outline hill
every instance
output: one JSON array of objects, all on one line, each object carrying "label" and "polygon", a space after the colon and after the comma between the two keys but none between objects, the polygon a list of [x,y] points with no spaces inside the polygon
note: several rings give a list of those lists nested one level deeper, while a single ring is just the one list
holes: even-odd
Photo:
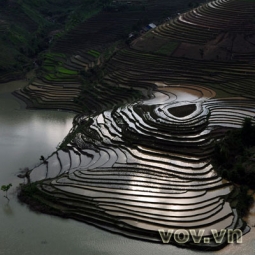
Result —
[{"label": "hill", "polygon": [[[216,0],[199,5],[182,2],[157,1],[134,2],[107,6],[104,10],[76,26],[63,36],[55,41],[48,51],[39,55],[36,75],[24,89],[14,93],[28,103],[28,107],[69,109],[79,113],[74,119],[74,126],[57,150],[39,166],[29,171],[31,183],[23,186],[20,198],[41,211],[87,222],[122,235],[154,242],[163,242],[158,230],[167,229],[174,231],[181,230],[182,235],[175,234],[169,243],[183,247],[205,250],[217,250],[228,244],[228,236],[223,236],[220,242],[211,230],[237,230],[234,240],[250,231],[242,216],[243,211],[242,201],[248,189],[239,189],[216,173],[212,164],[215,141],[221,139],[228,130],[240,128],[247,116],[254,125],[255,71],[253,39],[254,29],[253,21],[255,2],[246,0]],[[155,22],[170,4],[175,4],[174,11],[160,22]],[[191,236],[189,230],[204,230],[199,243],[194,232]],[[192,8],[187,12],[176,12],[187,5]]]},{"label": "hill", "polygon": [[[159,1],[151,0],[149,1],[135,1],[130,3],[110,3],[104,6],[103,10],[92,17],[75,26],[62,36],[54,41],[47,52],[39,55],[37,62],[39,65],[36,76],[25,89],[17,93],[18,96],[26,101],[29,107],[70,109],[79,112],[89,113],[108,108],[127,100],[131,100],[143,96],[137,91],[130,91],[130,86],[124,89],[119,86],[118,90],[115,85],[103,78],[107,76],[107,69],[106,64],[118,50],[129,47],[125,42],[132,31],[137,34],[150,22],[163,22],[167,17],[175,15],[180,11],[189,9],[189,1]],[[147,97],[147,92],[148,86],[145,84],[142,88]],[[113,101],[112,93],[116,95],[114,101]],[[101,100],[98,104],[98,96]]]},{"label": "hill", "polygon": [[49,47],[52,39],[52,35],[60,36],[77,24],[93,15],[102,9],[107,2],[103,0],[93,1],[74,0],[70,5],[70,1],[64,0],[37,0],[33,1],[25,0],[2,0],[0,6],[0,43],[1,47],[0,56],[0,82],[4,82],[13,79],[24,76],[27,71],[34,67],[33,62],[38,54]]}]

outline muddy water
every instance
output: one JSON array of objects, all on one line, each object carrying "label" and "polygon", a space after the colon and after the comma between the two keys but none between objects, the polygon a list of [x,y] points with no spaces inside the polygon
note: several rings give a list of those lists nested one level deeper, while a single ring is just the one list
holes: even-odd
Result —
[{"label": "muddy water", "polygon": [[[65,112],[41,111],[24,110],[24,104],[9,93],[16,88],[22,87],[26,82],[16,82],[0,85],[0,185],[11,183],[13,184],[9,196],[11,200],[8,204],[6,200],[0,192],[0,255],[71,255],[69,254],[78,255],[82,254],[95,255],[141,254],[148,255],[160,254],[161,255],[173,254],[186,255],[193,255],[205,252],[196,252],[167,245],[154,244],[131,239],[107,232],[86,224],[71,220],[61,219],[57,217],[40,214],[32,212],[24,205],[19,204],[16,198],[15,188],[23,181],[16,177],[17,172],[20,167],[33,166],[38,163],[40,155],[48,156],[52,153],[57,145],[65,136],[71,127],[74,114]],[[253,255],[255,249],[254,245],[255,241],[254,229],[253,228],[251,234],[247,234],[243,239],[245,244],[230,246],[217,253],[205,253],[208,254],[218,254],[222,255],[233,254],[240,254]]]}]

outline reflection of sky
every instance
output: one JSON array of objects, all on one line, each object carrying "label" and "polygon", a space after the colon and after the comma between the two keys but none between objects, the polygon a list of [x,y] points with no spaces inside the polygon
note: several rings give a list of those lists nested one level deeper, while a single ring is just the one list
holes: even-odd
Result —
[{"label": "reflection of sky", "polygon": [[[85,254],[102,255],[132,254],[151,255],[158,254],[165,255],[169,254],[190,255],[195,255],[199,252],[168,245],[161,245],[149,242],[143,242],[111,233],[92,226],[75,221],[58,218],[32,212],[25,206],[23,206],[15,200],[16,193],[11,199],[10,203],[6,206],[6,199],[0,196],[0,217],[2,234],[0,240],[0,253],[5,254],[36,254],[40,255],[49,254],[81,254],[85,251]],[[0,97],[0,179],[2,183],[17,182],[17,178],[14,175],[18,168],[34,164],[40,156],[51,153],[54,149],[57,143],[61,141],[70,129],[73,115],[68,113],[52,112],[48,115],[42,111],[9,111],[11,106],[7,104],[11,101]],[[255,244],[254,240],[255,228],[252,228],[250,233],[243,237],[243,244],[237,245],[232,244],[218,252],[207,252],[208,255],[218,254],[221,255],[237,255],[241,254],[250,255],[254,255]],[[19,105],[15,99],[11,105],[18,109]],[[151,204],[157,210],[158,204]],[[63,136],[59,139],[54,137],[54,135]],[[111,199],[112,203],[116,202],[116,199]],[[46,240],[46,245],[41,243]],[[121,151],[122,156],[124,162],[124,156]],[[189,207],[191,211],[194,206]],[[47,136],[46,132],[51,132]],[[255,224],[254,217],[252,223]],[[210,202],[206,201],[204,205]],[[32,123],[28,123],[31,119]]]},{"label": "reflection of sky", "polygon": [[[67,134],[71,127],[73,114],[67,113],[58,113],[58,115],[54,112],[50,113],[46,113],[41,111],[15,111],[12,115],[8,112],[4,112],[0,111],[0,137],[4,139],[7,143],[7,140],[11,142],[17,142],[16,139],[25,143],[28,144],[30,143],[30,139],[32,138],[38,141],[38,143],[44,143],[44,140],[55,142],[56,145],[61,141],[66,134]],[[1,138],[0,143],[3,142]]]},{"label": "reflection of sky", "polygon": [[[20,103],[15,97],[9,94],[0,94],[0,164],[1,162],[0,171],[0,180],[3,174],[7,175],[1,170],[4,168],[10,168],[11,162],[14,159],[17,163],[16,169],[12,169],[12,171],[17,172],[19,168],[26,167],[31,167],[39,161],[40,155],[46,156],[52,153],[55,149],[59,142],[61,142],[68,133],[72,126],[72,122],[74,115],[73,113],[53,111],[29,110],[20,109]],[[33,149],[31,154],[31,148]]]},{"label": "reflection of sky", "polygon": [[[62,178],[58,181],[53,183],[59,189],[68,192],[93,198],[100,203],[100,207],[104,208],[110,214],[124,218],[129,217],[134,218],[135,225],[140,224],[142,228],[155,228],[159,222],[166,225],[178,226],[179,224],[196,227],[200,225],[211,224],[216,228],[226,228],[232,220],[232,210],[227,202],[226,204],[219,198],[230,193],[230,187],[220,187],[222,183],[221,178],[210,179],[214,174],[212,167],[207,161],[200,161],[195,158],[189,161],[185,160],[185,152],[181,155],[172,158],[161,156],[160,152],[155,149],[152,153],[140,146],[139,150],[129,147],[125,149],[125,155],[119,151],[113,154],[114,147],[104,147],[105,143],[100,149],[100,157],[89,165],[90,170],[82,170],[80,174],[75,176],[71,175],[70,179]],[[170,105],[172,100],[175,100],[174,94],[178,96],[178,103],[182,100],[186,102],[200,100],[204,97],[202,91],[185,88],[174,88],[166,93],[156,92],[153,99],[144,101],[143,104],[159,104],[163,107]],[[134,132],[141,133],[149,137],[150,133],[146,133],[145,128],[150,131],[150,126],[133,110],[131,106],[124,106],[117,111],[121,117]],[[113,137],[107,129],[111,129],[111,122],[105,121],[101,113],[95,120],[92,127],[102,136],[108,137],[108,145]],[[189,117],[191,120],[198,115],[205,115],[207,112],[205,108],[201,107],[201,103],[197,103],[197,110],[192,113]],[[190,139],[190,143],[195,144],[205,139],[200,139],[201,134],[209,133],[201,131],[196,137],[187,135],[186,139]],[[136,163],[136,170],[132,171],[123,167],[132,167],[132,165],[125,164],[124,159],[126,155],[127,163],[131,160]],[[163,115],[155,111],[159,118],[169,119],[168,114]],[[165,219],[154,217],[164,211]],[[110,170],[100,170],[95,168],[108,166]],[[119,154],[124,165],[117,164]],[[145,220],[149,223],[146,227],[140,220]],[[160,135],[164,134],[163,130],[161,133],[154,132],[161,139]],[[123,173],[119,170],[115,171],[118,166],[121,166]],[[143,218],[143,213],[152,216]],[[214,94],[207,91],[208,96]],[[229,214],[231,217],[225,219]],[[207,192],[206,189],[213,189]],[[193,121],[200,123],[196,119]],[[117,210],[116,206],[121,209]],[[128,222],[132,225],[132,221]],[[142,175],[140,171],[143,170]],[[197,179],[195,182],[193,178]]]},{"label": "reflection of sky", "polygon": [[[154,184],[149,183],[146,187],[147,177],[139,176],[130,176],[124,180],[124,185],[112,184],[108,183],[103,185],[100,182],[93,186],[92,182],[85,184],[73,182],[74,187],[60,186],[57,188],[73,193],[89,196],[96,198],[101,197],[96,201],[105,202],[115,204],[119,201],[126,200],[129,205],[135,204],[148,210],[148,213],[153,213],[149,207],[153,205],[160,215],[160,210],[164,210],[170,213],[171,210],[177,212],[179,217],[192,215],[190,209],[194,215],[195,207],[197,207],[197,211],[210,214],[216,212],[215,206],[210,206],[210,201],[215,202],[215,199],[230,192],[229,188],[224,188],[208,192],[202,191],[187,191],[190,187],[177,190],[172,189],[170,182],[175,180],[169,177],[169,184],[156,183],[158,177],[155,177]],[[16,127],[11,133],[18,136],[35,137],[34,140],[39,146],[45,141],[53,141],[57,143],[62,140],[61,135],[66,135],[71,125],[72,118],[64,120],[53,115],[42,112],[38,115],[31,111],[29,116],[17,116],[12,124]],[[153,157],[131,149],[135,157],[141,157],[135,161],[139,164],[148,164],[152,166],[164,168],[170,172],[171,168],[167,163],[171,163],[176,165],[173,169],[180,170],[184,167],[202,167],[205,163],[190,163],[184,162],[178,159],[172,160],[157,157],[153,160],[159,159],[160,163],[156,162],[152,163],[145,159],[151,160]],[[101,151],[101,157],[95,159],[89,166],[92,168],[103,166],[111,167],[117,159],[116,153],[109,151]],[[219,219],[231,213],[232,212],[227,202],[221,211],[209,218],[199,222],[198,224],[207,224],[215,220]],[[101,129],[101,133],[110,137],[108,130],[103,127],[104,120],[102,114],[96,119],[100,126],[95,127]],[[225,228],[232,220],[232,216],[213,225],[214,228]],[[201,173],[205,171],[204,178],[206,175],[206,171],[210,170],[211,166],[206,167],[201,170],[187,171],[186,177],[191,173],[197,171]],[[155,227],[153,219],[151,219],[151,226],[145,226],[142,222],[135,221],[135,225],[140,224],[140,227],[151,228]],[[127,119],[132,118],[131,112],[127,112],[128,118],[126,116],[126,121],[135,129],[135,121],[133,124]],[[68,162],[68,157],[64,155],[60,157],[63,162]],[[64,184],[72,184],[72,180],[62,180]],[[8,126],[3,125],[2,129],[7,132],[8,138]],[[122,155],[122,161],[124,161],[124,156],[120,151],[117,153]],[[221,184],[221,180],[217,180],[215,184]],[[190,185],[198,185],[194,182],[190,182]],[[187,98],[185,92],[183,95],[186,101]],[[11,122],[12,118],[4,117]],[[141,220],[140,215],[136,220]],[[159,101],[167,97],[161,97]],[[102,180],[98,174],[98,180]],[[185,181],[190,179],[183,177]],[[157,99],[150,103],[155,103]],[[159,216],[158,221],[162,220]],[[177,221],[176,225],[181,224]],[[195,221],[193,224],[197,226]],[[207,186],[210,187],[210,182]],[[118,216],[122,215],[117,213]]]}]

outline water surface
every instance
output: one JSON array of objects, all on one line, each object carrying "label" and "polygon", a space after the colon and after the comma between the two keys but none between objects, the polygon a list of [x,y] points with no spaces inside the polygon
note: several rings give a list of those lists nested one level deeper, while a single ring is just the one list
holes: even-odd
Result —
[{"label": "water surface", "polygon": [[[9,93],[14,89],[23,86],[25,82],[13,82],[4,85],[0,85],[0,185],[11,183],[13,184],[9,196],[11,200],[8,204],[6,200],[0,192],[0,255],[78,255],[82,254],[89,255],[128,255],[132,254],[151,255],[157,254],[162,255],[176,254],[181,255],[193,255],[206,252],[191,251],[187,249],[182,249],[169,245],[163,245],[140,241],[113,234],[99,229],[90,225],[72,220],[62,219],[57,217],[31,212],[26,205],[21,205],[16,198],[15,188],[23,181],[16,177],[19,168],[24,167],[31,167],[38,163],[41,155],[48,156],[53,152],[60,141],[65,137],[72,125],[73,113],[53,111],[31,110],[25,110],[23,103]],[[254,227],[251,232],[243,237],[244,244],[229,246],[221,251],[216,253],[209,252],[205,254],[218,254],[222,255],[233,254],[238,254],[254,255],[255,247],[255,242]]]}]

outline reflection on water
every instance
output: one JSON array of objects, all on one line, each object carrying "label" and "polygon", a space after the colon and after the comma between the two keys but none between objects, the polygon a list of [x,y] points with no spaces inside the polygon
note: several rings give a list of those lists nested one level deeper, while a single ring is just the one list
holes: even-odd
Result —
[{"label": "reflection on water", "polygon": [[10,217],[11,216],[15,213],[13,212],[12,207],[11,207],[9,202],[8,201],[5,205],[4,204],[2,208],[3,210],[3,211],[6,215]]},{"label": "reflection on water", "polygon": [[[171,245],[162,245],[134,240],[107,232],[86,224],[71,220],[35,213],[28,210],[27,206],[19,204],[16,199],[15,189],[22,181],[15,176],[20,167],[33,166],[39,159],[40,155],[46,156],[52,153],[57,145],[65,136],[71,127],[73,114],[64,112],[28,111],[20,108],[23,105],[8,93],[8,86],[5,86],[4,93],[0,93],[0,185],[10,183],[14,184],[9,193],[10,201],[8,204],[6,199],[0,193],[0,255],[58,255],[83,254],[94,255],[141,254],[152,255],[156,254],[165,255],[173,254],[186,255],[193,255],[206,252],[190,251],[191,250],[177,248]],[[222,255],[242,253],[248,255],[253,255],[255,250],[254,243],[254,227],[251,233],[243,236],[244,245],[234,245],[227,247],[221,251],[216,253],[209,252],[205,254],[218,254]],[[12,84],[12,88],[16,86],[21,86],[18,84]]]}]

